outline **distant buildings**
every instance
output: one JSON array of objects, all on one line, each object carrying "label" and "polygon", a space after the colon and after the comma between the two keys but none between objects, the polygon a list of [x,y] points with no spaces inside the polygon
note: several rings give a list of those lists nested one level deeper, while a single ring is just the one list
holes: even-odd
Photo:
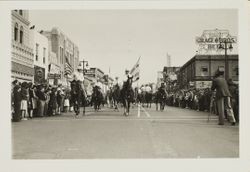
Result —
[{"label": "distant buildings", "polygon": [[[57,28],[52,28],[52,30],[50,31],[41,31],[42,34],[46,36],[49,40],[51,48],[51,52],[55,53],[57,58],[57,65],[60,69],[60,73],[57,76],[53,74],[49,76],[52,79],[57,80],[57,82],[63,84],[63,85],[67,85],[67,78],[70,77],[70,78],[73,76],[67,76],[74,72],[78,68],[79,62],[79,50],[77,45],[65,34],[60,30]],[[51,63],[51,66],[54,66],[54,63]]]},{"label": "distant buildings", "polygon": [[29,28],[30,24],[29,19],[29,15],[27,10],[12,10],[11,13],[12,22],[11,25],[12,34],[11,49],[11,76],[12,80],[17,79],[22,82],[24,81],[28,82],[32,82],[34,79],[34,66],[33,61],[34,63],[33,54],[33,47],[30,43],[30,37]]},{"label": "distant buildings", "polygon": [[[176,81],[175,89],[190,88],[195,88],[199,89],[210,88],[214,77],[215,72],[219,69],[224,70],[226,75],[228,79],[232,79],[234,82],[238,82],[239,76],[238,56],[237,51],[237,39],[235,36],[231,36],[228,30],[223,30],[216,29],[212,30],[204,30],[201,36],[195,38],[195,40],[198,46],[198,50],[196,55],[187,62],[181,67],[164,67],[162,72],[164,81],[168,87],[174,86],[172,81]],[[225,45],[227,45],[227,50],[225,50]],[[161,80],[159,76],[158,82]],[[223,43],[227,41],[227,44]],[[224,52],[227,51],[227,53]]]}]

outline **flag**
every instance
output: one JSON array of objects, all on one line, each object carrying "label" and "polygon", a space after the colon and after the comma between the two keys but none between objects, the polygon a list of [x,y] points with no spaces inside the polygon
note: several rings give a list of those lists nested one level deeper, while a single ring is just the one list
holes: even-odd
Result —
[{"label": "flag", "polygon": [[140,56],[139,58],[134,66],[130,71],[130,73],[133,77],[133,82],[137,81],[138,79],[139,81],[140,75]]},{"label": "flag", "polygon": [[63,74],[68,75],[66,74],[71,75],[72,74],[74,70],[71,66],[67,58],[66,57],[65,66],[65,73]]}]

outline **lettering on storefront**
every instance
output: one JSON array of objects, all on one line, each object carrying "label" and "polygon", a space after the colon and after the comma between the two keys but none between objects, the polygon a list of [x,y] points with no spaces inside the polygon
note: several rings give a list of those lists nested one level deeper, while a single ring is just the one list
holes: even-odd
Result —
[{"label": "lettering on storefront", "polygon": [[61,79],[61,74],[55,74],[49,73],[48,75],[48,79]]},{"label": "lettering on storefront", "polygon": [[196,81],[196,83],[195,84],[197,89],[200,89],[211,88],[212,84],[212,81]]}]

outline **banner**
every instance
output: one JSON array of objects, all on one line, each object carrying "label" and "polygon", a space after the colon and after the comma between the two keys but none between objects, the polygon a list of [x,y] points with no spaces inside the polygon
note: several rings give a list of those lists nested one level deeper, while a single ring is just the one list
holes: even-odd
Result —
[{"label": "banner", "polygon": [[136,63],[132,69],[131,69],[130,73],[133,77],[133,82],[137,81],[138,79],[139,81],[140,75],[140,56],[138,60]]}]

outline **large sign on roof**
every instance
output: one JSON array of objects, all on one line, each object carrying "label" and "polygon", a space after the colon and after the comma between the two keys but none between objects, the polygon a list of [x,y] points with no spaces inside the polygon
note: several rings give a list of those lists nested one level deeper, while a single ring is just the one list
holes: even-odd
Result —
[{"label": "large sign on roof", "polygon": [[216,54],[224,51],[218,48],[220,44],[226,41],[226,42],[234,44],[237,43],[237,37],[235,36],[231,36],[228,30],[222,30],[216,29],[214,30],[204,30],[201,36],[197,37],[196,38],[195,40],[199,47],[198,48],[198,53],[201,54],[205,54],[209,53]]}]

